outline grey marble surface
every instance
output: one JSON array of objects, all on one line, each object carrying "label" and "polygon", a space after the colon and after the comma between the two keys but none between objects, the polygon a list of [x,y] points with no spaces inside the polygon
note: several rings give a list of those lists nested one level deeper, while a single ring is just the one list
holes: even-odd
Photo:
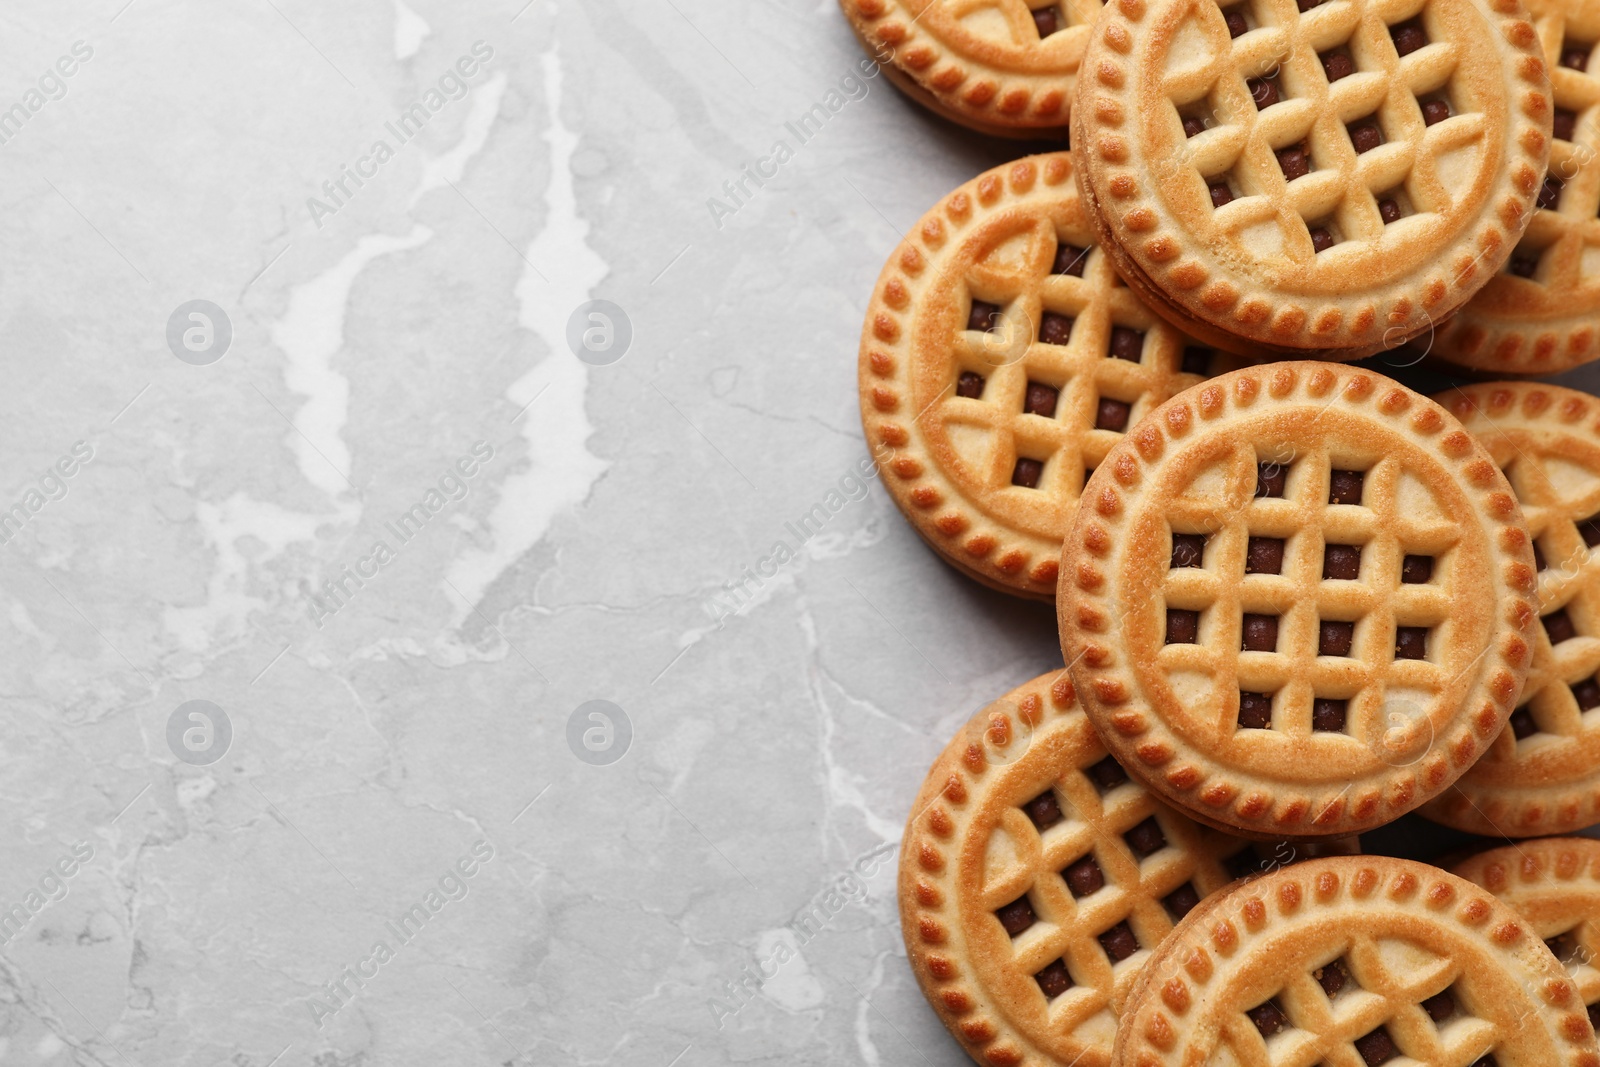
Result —
[{"label": "grey marble surface", "polygon": [[[912,793],[950,732],[989,699],[1059,662],[1050,611],[984,591],[937,562],[867,479],[853,384],[857,333],[873,278],[905,228],[959,181],[1026,149],[982,140],[920,114],[879,78],[860,78],[858,50],[831,0],[573,2],[12,0],[1,12],[0,149],[6,204],[0,215],[0,506],[19,516],[0,543],[5,729],[0,746],[0,1065],[967,1063],[919,995],[904,962],[892,891],[896,844]],[[612,343],[579,359],[567,339],[575,311],[608,300]],[[833,90],[838,111],[804,142],[785,126]],[[837,505],[822,533],[800,544],[785,525],[818,504]],[[775,174],[734,203],[723,186],[776,154]],[[753,995],[729,987],[778,955],[791,956]],[[784,542],[794,554],[769,577],[745,577]],[[806,910],[826,918],[802,945],[788,924]]]}]

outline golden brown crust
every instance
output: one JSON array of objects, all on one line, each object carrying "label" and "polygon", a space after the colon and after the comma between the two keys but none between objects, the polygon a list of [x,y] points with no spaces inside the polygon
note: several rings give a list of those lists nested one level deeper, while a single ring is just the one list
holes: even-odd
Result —
[{"label": "golden brown crust", "polygon": [[[1065,670],[1032,679],[971,718],[933,764],[912,808],[900,851],[899,900],[908,959],[925,995],[950,1031],[979,1063],[1107,1067],[1118,1010],[1144,961],[1175,921],[1162,900],[1187,885],[1201,898],[1230,883],[1243,869],[1267,870],[1302,857],[1307,846],[1280,846],[1267,853],[1189,821],[1128,779],[1104,789],[1093,771],[1108,755],[1077,702]],[[1092,855],[1104,885],[1079,897],[1065,880],[1068,868]],[[1115,963],[1098,937],[1125,922],[1141,947]],[[1036,921],[1012,938],[995,911],[1021,899],[1028,900]],[[1049,996],[1034,975],[1060,959],[1074,984]],[[1138,859],[1136,830],[1152,819],[1161,832],[1162,846]],[[1359,844],[1352,839],[1332,845],[1332,850],[1353,854]],[[1032,803],[1048,796],[1059,819]]]},{"label": "golden brown crust", "polygon": [[[1070,152],[1031,156],[991,170],[953,191],[924,216],[885,264],[866,315],[860,345],[858,380],[864,432],[890,495],[918,532],[950,563],[993,588],[1042,600],[1053,599],[1061,543],[1086,475],[1124,434],[1096,426],[1103,401],[1122,403],[1126,430],[1159,402],[1204,377],[1182,370],[1190,342],[1142,304],[1120,281],[1097,248],[1073,179]],[[975,299],[1001,306],[993,333],[966,329]],[[1050,417],[1023,411],[1032,382],[1058,390]],[[1118,328],[1140,333],[1136,360],[1108,358]],[[1056,252],[1065,245],[1086,250],[1076,276],[1052,273]],[[1040,335],[1045,314],[1072,320],[1066,344],[1045,344]],[[1037,489],[1013,484],[1019,458],[1042,463]],[[963,372],[980,382],[978,397],[957,396]],[[1234,358],[1213,352],[1204,356],[1207,372],[1234,364]]]},{"label": "golden brown crust", "polygon": [[[1451,868],[1453,873],[1489,891],[1528,922],[1541,939],[1553,943],[1577,984],[1584,1005],[1600,1003],[1600,922],[1600,842],[1588,838],[1554,837],[1526,841],[1476,854]],[[1571,943],[1560,941],[1565,934]]]},{"label": "golden brown crust", "polygon": [[1400,1062],[1464,1067],[1492,1054],[1500,1064],[1597,1067],[1595,1036],[1574,983],[1525,921],[1476,885],[1422,863],[1381,857],[1337,857],[1306,861],[1226,891],[1209,907],[1191,914],[1157,950],[1125,1008],[1112,1067],[1194,1067],[1201,1064],[1363,1063],[1365,1049],[1388,1042]]},{"label": "golden brown crust", "polygon": [[[1341,0],[1298,12],[1295,0],[1249,0],[1230,9],[1255,19],[1249,31],[1231,40],[1221,9],[1209,0],[1116,0],[1098,21],[1086,50],[1072,114],[1072,142],[1082,158],[1080,180],[1126,275],[1177,326],[1216,346],[1254,344],[1281,355],[1350,359],[1400,344],[1444,319],[1498,270],[1527,226],[1550,148],[1550,87],[1536,37],[1515,0]],[[1429,29],[1431,41],[1400,59],[1390,37],[1391,27],[1415,16]],[[1318,55],[1348,44],[1358,57],[1355,73],[1329,82]],[[1385,142],[1360,153],[1346,127],[1376,116]],[[1300,144],[1309,149],[1311,171],[1290,181],[1276,152]],[[1449,96],[1451,116],[1428,125],[1418,97]],[[1279,101],[1258,109],[1248,79],[1274,78]],[[1211,184],[1226,181],[1232,200],[1214,208]],[[1323,230],[1334,245],[1315,253],[1312,230]],[[1386,222],[1379,206],[1390,199],[1402,217]],[[1185,118],[1206,128],[1188,136]]]},{"label": "golden brown crust", "polygon": [[[1157,409],[1099,466],[1064,545],[1057,608],[1062,644],[1078,692],[1113,753],[1162,796],[1199,820],[1251,836],[1292,838],[1354,833],[1386,823],[1435,796],[1466,770],[1503,727],[1521,691],[1529,657],[1527,631],[1536,624],[1532,551],[1511,489],[1485,452],[1441,406],[1379,375],[1335,364],[1289,363],[1232,372],[1187,390]],[[1281,540],[1280,559],[1249,574],[1248,538]],[[1354,497],[1332,502],[1336,471],[1348,494],[1354,475]]]},{"label": "golden brown crust", "polygon": [[[1544,624],[1530,631],[1531,666],[1517,715],[1478,762],[1452,786],[1422,808],[1421,814],[1456,828],[1490,836],[1519,837],[1568,833],[1600,821],[1600,709],[1600,573],[1600,554],[1590,551],[1590,539],[1600,545],[1600,525],[1589,527],[1590,518],[1600,517],[1600,400],[1569,389],[1532,383],[1487,383],[1448,391],[1434,396],[1473,433],[1510,480],[1544,567],[1538,571],[1538,611],[1556,627],[1557,643]],[[1572,624],[1570,637],[1561,618]]]},{"label": "golden brown crust", "polygon": [[[940,115],[986,134],[1027,139],[1066,132],[1073,84],[1090,26],[1100,7],[1100,0],[1035,0],[1032,7],[1020,0],[979,3],[968,0],[840,0],[840,6],[864,48],[909,96]],[[1061,28],[1041,39],[1032,8],[1053,10]]]},{"label": "golden brown crust", "polygon": [[1572,128],[1570,135],[1553,137],[1547,177],[1556,179],[1554,207],[1537,210],[1508,267],[1532,271],[1532,278],[1506,271],[1498,274],[1438,333],[1432,354],[1476,371],[1515,374],[1551,374],[1600,358],[1600,225],[1595,221],[1600,203],[1600,118],[1592,109],[1600,97],[1600,57],[1592,56],[1586,70],[1562,62],[1563,52],[1575,42],[1585,48],[1600,40],[1600,0],[1526,0],[1547,61],[1555,110]]}]

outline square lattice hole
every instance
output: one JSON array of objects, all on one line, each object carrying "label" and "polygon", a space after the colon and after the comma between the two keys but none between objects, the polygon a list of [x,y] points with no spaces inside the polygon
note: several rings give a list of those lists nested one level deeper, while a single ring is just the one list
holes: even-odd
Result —
[{"label": "square lattice hole", "polygon": [[1189,346],[1184,349],[1180,368],[1183,373],[1195,374],[1205,376],[1210,374],[1213,358],[1215,354],[1213,349],[1196,346]]},{"label": "square lattice hole", "polygon": [[1103,872],[1094,856],[1089,853],[1061,870],[1061,876],[1075,898],[1087,897],[1105,886],[1105,878]]},{"label": "square lattice hole", "polygon": [[1086,486],[1097,468],[1095,466],[1089,465],[1084,468],[1083,486]]},{"label": "square lattice hole", "polygon": [[974,399],[981,399],[986,381],[984,377],[972,371],[962,371],[958,377],[956,385],[956,395],[963,398]]},{"label": "square lattice hole", "polygon": [[1229,174],[1221,174],[1204,178],[1213,208],[1217,209],[1226,206],[1239,196],[1239,188],[1234,178]]},{"label": "square lattice hole", "polygon": [[1458,1014],[1458,1004],[1452,989],[1448,988],[1422,1001],[1422,1006],[1436,1026],[1442,1025]]},{"label": "square lattice hole", "polygon": [[1536,201],[1537,208],[1552,211],[1559,210],[1564,184],[1562,179],[1553,175],[1547,175],[1539,191]]},{"label": "square lattice hole", "polygon": [[1318,656],[1324,656],[1349,658],[1352,654],[1355,622],[1351,621],[1331,620],[1319,620]]},{"label": "square lattice hole", "polygon": [[1047,418],[1055,417],[1059,395],[1059,389],[1045,383],[1029,380],[1026,387],[1022,412]]},{"label": "square lattice hole", "polygon": [[1402,584],[1426,584],[1432,581],[1435,568],[1435,562],[1434,557],[1414,554],[1406,554],[1403,560],[1401,578]]},{"label": "square lattice hole", "polygon": [[1359,988],[1353,977],[1345,960],[1341,957],[1312,971],[1312,975],[1330,1001]]},{"label": "square lattice hole", "polygon": [[1241,637],[1241,651],[1272,652],[1276,651],[1279,627],[1279,616],[1253,613],[1245,613],[1242,618]]},{"label": "square lattice hole", "polygon": [[1111,332],[1109,346],[1109,357],[1137,363],[1141,361],[1145,339],[1145,332],[1129,326],[1113,325]]},{"label": "square lattice hole", "polygon": [[1126,432],[1129,422],[1132,404],[1109,397],[1102,396],[1098,399],[1094,428],[1119,433]]},{"label": "square lattice hole", "polygon": [[1568,108],[1555,107],[1553,117],[1553,131],[1556,139],[1572,142],[1574,138],[1577,118],[1577,113]]},{"label": "square lattice hole", "polygon": [[1395,659],[1427,660],[1427,648],[1430,628],[1423,626],[1396,626]]},{"label": "square lattice hole", "polygon": [[1398,187],[1376,195],[1376,200],[1381,221],[1386,226],[1415,213],[1410,200],[1404,189]]},{"label": "square lattice hole", "polygon": [[1324,549],[1324,561],[1322,574],[1323,580],[1358,580],[1360,575],[1361,555],[1361,545],[1327,544]]},{"label": "square lattice hole", "polygon": [[1385,1026],[1381,1026],[1356,1040],[1354,1044],[1367,1067],[1377,1067],[1398,1057],[1401,1053]]},{"label": "square lattice hole", "polygon": [[1123,835],[1124,840],[1137,859],[1144,860],[1167,846],[1167,842],[1163,832],[1155,818],[1151,816],[1136,825]]},{"label": "square lattice hole", "polygon": [[1075,321],[1072,316],[1050,311],[1042,312],[1039,326],[1038,339],[1041,343],[1064,346],[1069,342]]},{"label": "square lattice hole", "polygon": [[1044,467],[1044,461],[1030,458],[1019,457],[1015,464],[1011,480],[1012,484],[1023,488],[1034,489],[1039,488],[1043,477]]},{"label": "square lattice hole", "polygon": [[1539,541],[1535,540],[1532,544],[1536,570],[1541,571],[1545,570],[1547,565],[1543,549]]},{"label": "square lattice hole", "polygon": [[1331,83],[1354,74],[1357,69],[1354,57],[1347,45],[1341,45],[1318,55],[1326,78]]},{"label": "square lattice hole", "polygon": [[1076,246],[1064,241],[1059,240],[1052,268],[1053,274],[1082,277],[1090,249]]},{"label": "square lattice hole", "polygon": [[1365,470],[1337,469],[1330,470],[1328,504],[1360,505],[1363,499]]},{"label": "square lattice hole", "polygon": [[1084,770],[1085,774],[1102,796],[1129,781],[1127,773],[1113,757],[1108,756]]},{"label": "square lattice hole", "polygon": [[1200,613],[1195,610],[1168,608],[1166,614],[1165,644],[1197,644]]},{"label": "square lattice hole", "polygon": [[1426,46],[1430,40],[1428,33],[1418,16],[1390,26],[1390,36],[1398,55],[1403,57]]},{"label": "square lattice hole", "polygon": [[1276,150],[1275,157],[1286,182],[1291,182],[1312,172],[1316,168],[1307,141],[1301,141]]},{"label": "square lattice hole", "polygon": [[1238,728],[1268,730],[1272,728],[1272,694],[1256,693],[1240,691],[1237,721]]},{"label": "square lattice hole", "polygon": [[1198,568],[1203,566],[1204,552],[1208,539],[1204,534],[1173,532],[1172,537],[1172,551],[1170,567],[1175,568],[1193,567]]},{"label": "square lattice hole", "polygon": [[1066,27],[1067,21],[1061,8],[1055,5],[1031,9],[1031,13],[1035,27],[1041,40],[1048,37]]},{"label": "square lattice hole", "polygon": [[1370,151],[1385,143],[1385,139],[1380,121],[1376,113],[1373,113],[1347,124],[1346,130],[1352,145],[1358,154]]},{"label": "square lattice hole", "polygon": [[1048,789],[1022,806],[1024,812],[1037,829],[1042,832],[1062,822],[1064,818],[1057,796],[1053,789]]},{"label": "square lattice hole", "polygon": [[1314,699],[1312,711],[1312,730],[1317,732],[1343,733],[1346,727],[1348,708],[1348,700],[1344,699],[1318,697]]},{"label": "square lattice hole", "polygon": [[1556,645],[1578,636],[1578,631],[1566,608],[1562,608],[1541,617],[1541,620],[1550,643]]},{"label": "square lattice hole", "polygon": [[1243,2],[1229,5],[1219,4],[1230,38],[1237,38],[1260,25],[1250,2]]},{"label": "square lattice hole", "polygon": [[1280,498],[1284,496],[1289,468],[1288,464],[1273,462],[1257,462],[1257,481],[1254,494],[1256,498]]},{"label": "square lattice hole", "polygon": [[1038,920],[1029,898],[1025,895],[996,910],[995,914],[1008,935],[1014,939],[1031,927]]},{"label": "square lattice hole", "polygon": [[1247,88],[1258,111],[1263,111],[1289,98],[1288,94],[1281,83],[1281,75],[1266,76],[1247,78]]},{"label": "square lattice hole", "polygon": [[1200,895],[1192,883],[1186,883],[1162,899],[1162,903],[1174,921],[1178,921],[1185,917],[1200,901]]},{"label": "square lattice hole", "polygon": [[1594,42],[1588,42],[1564,36],[1560,53],[1560,66],[1579,71],[1586,71],[1588,66]]},{"label": "square lattice hole", "polygon": [[1126,920],[1101,933],[1098,938],[1104,952],[1113,964],[1123,961],[1138,951],[1140,946],[1136,936]]},{"label": "square lattice hole", "polygon": [[1573,683],[1570,688],[1580,710],[1585,711],[1600,706],[1600,677],[1590,677],[1579,682]]},{"label": "square lattice hole", "polygon": [[1284,554],[1285,542],[1282,538],[1252,536],[1248,538],[1245,570],[1246,574],[1281,574]]},{"label": "square lattice hole", "polygon": [[1263,1038],[1270,1038],[1291,1027],[1287,1014],[1274,997],[1245,1012]]},{"label": "square lattice hole", "polygon": [[967,329],[988,332],[998,331],[1001,323],[1002,306],[973,297],[970,308]]},{"label": "square lattice hole", "polygon": [[1034,975],[1036,981],[1041,991],[1047,999],[1053,1000],[1074,985],[1064,959],[1058,958]]},{"label": "square lattice hole", "polygon": [[1332,248],[1343,241],[1341,228],[1331,216],[1315,222],[1307,220],[1307,225],[1314,254],[1319,254]]},{"label": "square lattice hole", "polygon": [[1214,104],[1209,97],[1204,97],[1186,104],[1175,105],[1182,128],[1186,138],[1192,138],[1220,124]]},{"label": "square lattice hole", "polygon": [[1426,126],[1432,126],[1459,112],[1452,102],[1449,93],[1442,90],[1418,97],[1417,101]]}]

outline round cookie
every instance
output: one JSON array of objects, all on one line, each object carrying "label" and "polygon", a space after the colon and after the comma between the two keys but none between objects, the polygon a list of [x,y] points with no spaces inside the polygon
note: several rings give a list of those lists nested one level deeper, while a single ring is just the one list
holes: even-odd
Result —
[{"label": "round cookie", "polygon": [[1437,333],[1431,353],[1466,368],[1494,373],[1551,374],[1600,358],[1600,225],[1596,221],[1600,200],[1600,111],[1600,57],[1593,55],[1593,45],[1600,40],[1600,3],[1595,0],[1526,0],[1546,56],[1553,95],[1554,134],[1548,167],[1530,226],[1503,269]]},{"label": "round cookie", "polygon": [[1525,920],[1477,886],[1429,865],[1390,857],[1340,857],[1309,860],[1221,893],[1190,914],[1152,956],[1125,1006],[1113,1067],[1192,1067],[1196,1065],[1278,1065],[1471,1067],[1598,1067],[1594,1032],[1574,984]]},{"label": "round cookie", "polygon": [[1249,836],[1294,838],[1356,833],[1388,822],[1430,799],[1461,775],[1500,732],[1520,695],[1530,654],[1535,578],[1529,537],[1509,485],[1486,451],[1439,405],[1377,374],[1333,363],[1285,363],[1227,374],[1186,391],[1154,411],[1099,466],[1064,545],[1057,609],[1063,650],[1078,692],[1113,754],[1160,795],[1200,820]]},{"label": "round cookie", "polygon": [[1478,854],[1453,868],[1454,873],[1488,890],[1522,917],[1569,971],[1592,1024],[1600,1022],[1600,906],[1600,842],[1586,838],[1551,838],[1523,842]]},{"label": "round cookie", "polygon": [[1013,138],[1065,137],[1074,80],[1091,24],[1101,7],[1100,0],[901,0],[840,0],[840,5],[859,41],[900,90],[935,113],[979,132]]},{"label": "round cookie", "polygon": [[1492,836],[1521,837],[1568,833],[1600,821],[1600,570],[1600,554],[1590,550],[1600,543],[1600,400],[1569,389],[1532,383],[1493,383],[1452,390],[1435,396],[1473,434],[1507,476],[1521,506],[1535,550],[1538,611],[1544,623],[1530,630],[1531,664],[1523,695],[1508,724],[1481,759],[1453,785],[1421,809],[1425,816],[1459,829]]},{"label": "round cookie", "polygon": [[996,589],[1047,601],[1054,595],[1060,545],[1088,471],[1152,407],[1216,369],[1228,358],[1196,346],[1151,312],[1123,285],[1097,247],[1073,178],[1073,156],[1063,152],[1029,157],[989,171],[952,192],[922,218],[886,263],[875,288],[862,331],[858,378],[864,431],[891,497],[921,535],[954,566]]},{"label": "round cookie", "polygon": [[[1241,877],[1276,868],[1306,855],[1307,845],[1252,846],[1194,823],[1152,797],[1111,760],[1076,701],[1065,670],[1038,677],[991,704],[967,723],[933,765],[913,807],[900,850],[899,900],[908,958],[924,993],[949,1030],[980,1063],[1108,1065],[1119,1008],[1140,966],[1177,920],[1208,894]],[[1330,847],[1352,853],[1357,843],[1347,840]]]},{"label": "round cookie", "polygon": [[1094,26],[1072,110],[1072,143],[1079,156],[1085,193],[1120,272],[1177,326],[1219,348],[1255,344],[1283,356],[1351,359],[1393,347],[1443,321],[1500,268],[1528,225],[1551,146],[1550,87],[1536,35],[1516,0],[1116,0]]}]

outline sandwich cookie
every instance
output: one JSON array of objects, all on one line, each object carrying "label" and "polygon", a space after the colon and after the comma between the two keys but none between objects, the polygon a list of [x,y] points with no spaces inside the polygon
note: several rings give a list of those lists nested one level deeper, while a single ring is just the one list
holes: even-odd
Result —
[{"label": "sandwich cookie", "polygon": [[952,192],[921,219],[887,262],[874,290],[861,336],[858,378],[863,428],[889,494],[917,531],[950,563],[993,588],[1046,601],[1054,595],[1061,542],[1088,474],[1150,408],[1232,362],[1178,334],[1123,284],[1095,243],[1073,176],[1073,155],[1061,152],[1026,158],[989,171]]},{"label": "sandwich cookie", "polygon": [[1202,821],[1248,836],[1293,838],[1356,833],[1387,823],[1430,799],[1463,774],[1500,733],[1521,695],[1536,620],[1534,558],[1516,499],[1486,450],[1440,405],[1376,374],[1327,363],[1285,363],[1227,374],[1191,388],[1155,410],[1098,466],[1064,546],[1057,607],[1062,645],[1077,691],[1113,755],[1162,797]]}]

